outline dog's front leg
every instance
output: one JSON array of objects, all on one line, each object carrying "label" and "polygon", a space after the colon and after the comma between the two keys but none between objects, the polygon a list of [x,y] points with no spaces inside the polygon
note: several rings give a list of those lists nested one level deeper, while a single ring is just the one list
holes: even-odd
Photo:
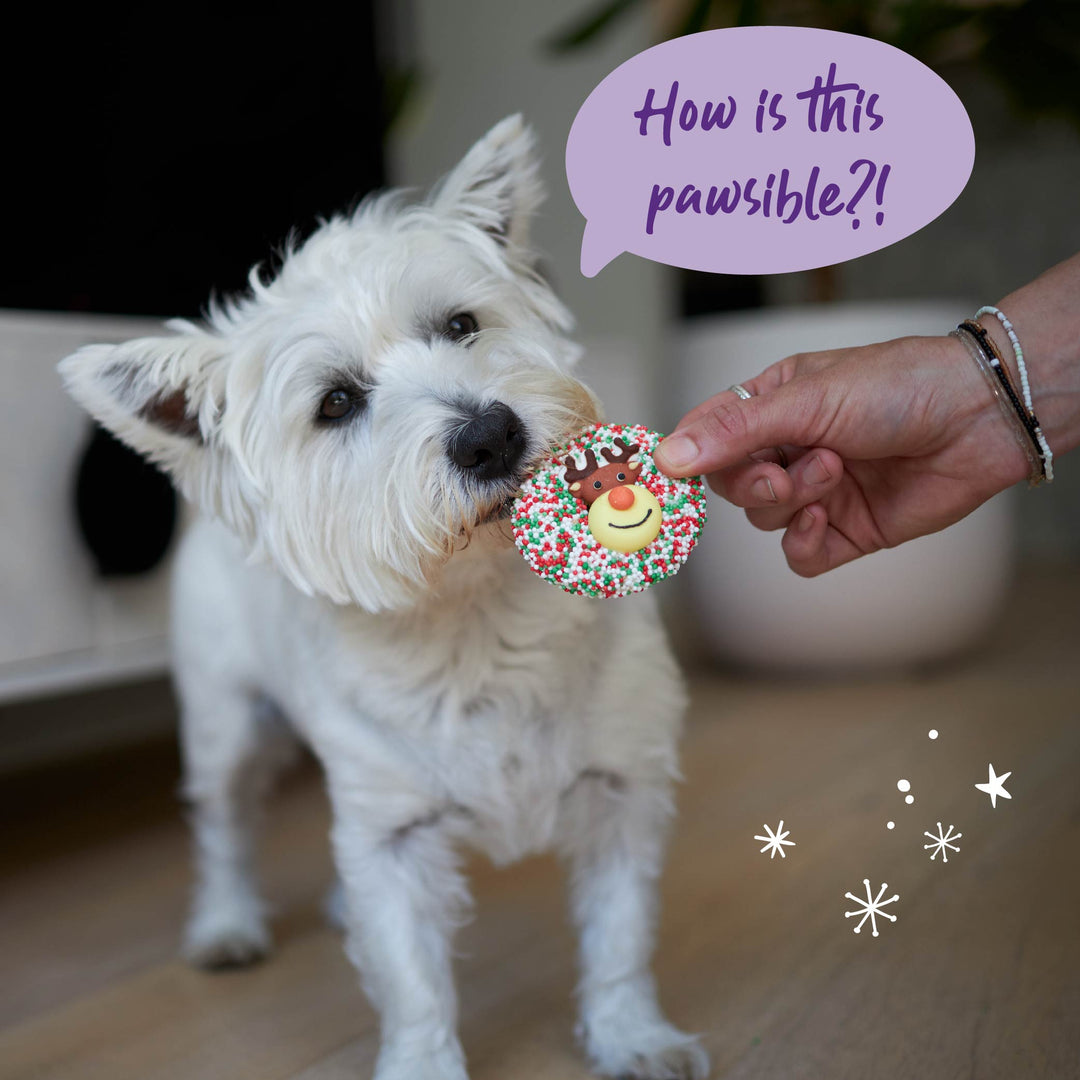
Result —
[{"label": "dog's front leg", "polygon": [[708,1074],[708,1059],[694,1037],[672,1027],[660,1011],[650,964],[655,934],[658,882],[671,803],[666,785],[651,787],[595,768],[583,773],[568,796],[577,802],[571,813],[578,824],[571,849],[573,914],[580,933],[580,1035],[593,1067],[602,1074],[632,1080],[701,1080]]},{"label": "dog's front leg", "polygon": [[385,809],[375,813],[370,798],[355,796],[331,782],[335,819],[332,835],[337,866],[344,891],[347,953],[360,972],[365,991],[380,1014],[382,1040],[374,1080],[467,1080],[463,1054],[456,1033],[456,996],[451,967],[451,937],[471,903],[449,835],[453,811],[431,806],[403,816],[397,824],[376,826],[373,821],[387,818]]}]

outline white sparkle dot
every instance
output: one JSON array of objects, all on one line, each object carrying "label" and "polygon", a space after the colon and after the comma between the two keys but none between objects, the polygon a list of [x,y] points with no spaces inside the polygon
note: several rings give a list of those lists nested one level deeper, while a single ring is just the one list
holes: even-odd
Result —
[{"label": "white sparkle dot", "polygon": [[910,805],[914,802],[914,796],[909,794],[905,798],[905,802]]},{"label": "white sparkle dot", "polygon": [[895,823],[894,821],[890,821],[888,822],[887,823],[887,828],[891,830],[895,828]]},{"label": "white sparkle dot", "polygon": [[936,729],[931,729],[928,733],[928,737],[932,740],[937,740],[939,733]]},{"label": "white sparkle dot", "polygon": [[906,792],[910,790],[911,786],[910,782],[905,779],[900,779],[897,783],[897,788],[902,792]]}]

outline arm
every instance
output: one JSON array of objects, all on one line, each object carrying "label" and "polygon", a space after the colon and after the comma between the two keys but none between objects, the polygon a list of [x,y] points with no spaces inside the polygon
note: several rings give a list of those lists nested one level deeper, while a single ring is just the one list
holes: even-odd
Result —
[{"label": "arm", "polygon": [[[678,476],[706,472],[715,491],[747,510],[750,521],[762,529],[785,529],[784,550],[793,571],[811,577],[865,554],[947,527],[995,494],[1029,475],[1028,461],[980,373],[960,341],[944,336],[904,338],[859,348],[795,355],[778,362],[744,385],[755,396],[745,401],[726,390],[691,411],[657,450],[656,460],[663,472]],[[1056,457],[1080,444],[1080,254],[1055,267],[998,303],[1012,322],[1025,351],[1036,412]],[[991,316],[982,321],[1011,365],[1012,348],[998,321]],[[773,448],[782,445],[791,467],[781,468]]]},{"label": "arm", "polygon": [[[1080,442],[1080,254],[1047,271],[1034,281],[1003,298],[996,306],[1009,316],[1023,348],[1031,382],[1034,406],[1055,456],[1073,450]],[[1006,358],[1012,358],[1012,347],[998,321],[991,316],[981,320]]]}]

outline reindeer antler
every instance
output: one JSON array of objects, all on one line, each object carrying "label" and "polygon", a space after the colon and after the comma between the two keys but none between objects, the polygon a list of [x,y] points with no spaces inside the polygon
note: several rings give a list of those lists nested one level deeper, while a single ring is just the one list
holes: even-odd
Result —
[{"label": "reindeer antler", "polygon": [[622,438],[615,438],[615,444],[619,449],[619,454],[610,448],[602,448],[601,452],[606,459],[611,463],[621,463],[627,461],[636,453],[640,451],[640,446],[636,444],[630,447]]},{"label": "reindeer antler", "polygon": [[583,480],[597,470],[599,466],[593,451],[589,449],[585,451],[585,469],[579,469],[573,455],[569,455],[564,459],[565,473],[565,479],[568,484]]}]

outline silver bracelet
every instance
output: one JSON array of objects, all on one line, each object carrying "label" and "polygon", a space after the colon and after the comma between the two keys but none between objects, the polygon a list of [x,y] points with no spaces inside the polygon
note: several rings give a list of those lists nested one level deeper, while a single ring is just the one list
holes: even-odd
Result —
[{"label": "silver bracelet", "polygon": [[976,320],[984,314],[992,314],[999,320],[1012,345],[1020,377],[1023,399],[1029,416],[1035,423],[1036,438],[1040,448],[1045,469],[1045,482],[1053,482],[1053,455],[1042,430],[1035,417],[1027,370],[1021,345],[1011,322],[999,308],[988,305],[980,308],[975,315]]},{"label": "silver bracelet", "polygon": [[1004,416],[1012,431],[1015,439],[1027,458],[1031,467],[1029,486],[1036,486],[1043,478],[1041,462],[1034,449],[1027,429],[1021,421],[1002,387],[999,377],[995,374],[983,353],[971,335],[958,328],[950,331],[949,335],[961,341],[985,379]]}]

